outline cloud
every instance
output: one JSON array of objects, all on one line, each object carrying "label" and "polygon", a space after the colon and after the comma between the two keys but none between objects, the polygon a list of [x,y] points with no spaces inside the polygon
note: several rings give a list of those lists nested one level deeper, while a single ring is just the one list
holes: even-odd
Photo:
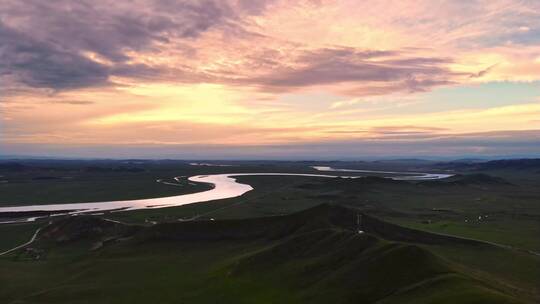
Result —
[{"label": "cloud", "polygon": [[[84,144],[70,144],[66,145],[21,143],[2,147],[2,153],[14,155],[36,155],[82,157],[104,157],[131,158],[135,157],[146,158],[207,159],[283,159],[292,160],[319,159],[326,160],[345,159],[386,158],[410,156],[436,158],[459,158],[464,156],[507,157],[540,157],[540,130],[531,130],[529,131],[511,131],[468,134],[446,138],[436,138],[420,141],[413,139],[403,141],[381,140],[356,140],[258,145],[204,144],[189,144],[185,145],[171,144],[166,145],[145,143],[135,144],[92,145]],[[505,139],[500,139],[501,135],[505,135]]]},{"label": "cloud", "polygon": [[[502,3],[485,6],[478,3],[460,4],[446,2],[436,6],[427,1],[413,7],[380,3],[370,9],[351,2],[337,3],[269,0],[259,1],[231,0],[180,0],[135,0],[127,2],[109,0],[89,1],[26,1],[4,0],[0,9],[1,40],[9,42],[2,45],[0,73],[3,81],[11,87],[21,84],[30,87],[63,90],[97,86],[117,85],[118,77],[141,81],[188,83],[203,82],[255,87],[262,91],[276,93],[326,86],[341,94],[358,96],[381,95],[396,92],[423,92],[439,86],[453,85],[474,78],[483,78],[493,67],[477,72],[457,72],[451,68],[464,48],[463,39],[485,45],[484,38],[496,20],[492,16],[507,16],[500,22],[515,29],[527,25],[527,34],[536,37],[533,5],[525,4],[504,11]],[[323,44],[313,41],[299,41],[290,33],[299,31],[309,37],[311,14],[320,17],[321,29],[317,25],[312,32],[320,31],[321,41],[327,36],[376,35],[382,30],[389,33],[400,32],[405,40],[410,36],[412,45],[396,44],[390,48],[378,49],[382,43],[364,43]],[[418,47],[417,35],[426,40],[433,31],[433,49]],[[394,6],[382,17],[375,20],[366,13]],[[433,12],[434,17],[417,20],[416,15],[422,15],[427,11]],[[274,15],[278,21],[286,17],[288,21],[273,25]],[[474,71],[486,63],[475,63]],[[526,16],[526,20],[518,19],[519,14]],[[357,34],[356,27],[365,29]],[[440,46],[443,40],[450,45]],[[451,38],[445,41],[443,33]],[[296,26],[287,22],[299,22]],[[492,36],[500,36],[497,30]]]},{"label": "cloud", "polygon": [[259,15],[266,11],[267,7],[278,1],[274,0],[259,0],[255,1],[251,0],[238,0],[237,3],[240,8],[245,11],[249,12],[249,14],[254,15]]},{"label": "cloud", "polygon": [[[0,9],[1,141],[77,144],[126,144],[149,143],[174,144],[235,143],[249,145],[281,143],[292,151],[305,151],[320,144],[360,151],[363,144],[377,142],[382,146],[400,142],[448,140],[455,137],[461,143],[475,131],[538,129],[538,104],[531,101],[540,73],[539,43],[540,11],[535,1],[416,1],[414,5],[397,1],[225,0],[87,0],[75,1],[3,0]],[[474,139],[479,141],[484,136],[500,142],[505,134],[499,133],[496,140],[494,135],[483,134]],[[500,88],[495,95],[485,93],[487,85]],[[531,81],[525,86],[511,84],[502,81]],[[455,85],[451,90],[438,88]],[[418,94],[436,89],[434,93]]]},{"label": "cloud", "polygon": [[330,109],[335,109],[344,107],[349,106],[355,105],[362,102],[362,99],[358,98],[352,98],[354,99],[343,100],[334,102],[330,105]]},{"label": "cloud", "polygon": [[31,0],[23,3],[19,1],[8,1],[3,4],[2,16],[5,21],[12,24],[21,31],[32,34],[35,38],[45,41],[53,41],[65,49],[71,50],[75,52],[83,50],[94,52],[112,61],[117,62],[129,60],[126,50],[137,51],[146,50],[155,47],[155,43],[166,43],[173,37],[193,38],[213,27],[226,23],[234,14],[226,2],[209,0],[197,1],[174,1],[166,0],[121,2],[108,0],[94,1],[69,1],[65,0],[50,2]]},{"label": "cloud", "polygon": [[55,100],[54,103],[59,104],[77,105],[92,105],[96,103],[92,101],[82,100]]},{"label": "cloud", "polygon": [[4,1],[0,10],[0,75],[4,80],[36,88],[48,88],[56,90],[74,89],[86,87],[111,85],[110,77],[115,76],[146,79],[151,78],[156,79],[167,73],[162,67],[133,62],[133,52],[143,52],[160,53],[159,44],[167,44],[172,39],[195,39],[202,33],[218,25],[226,25],[234,14],[225,2],[208,0],[204,1],[172,1],[158,0],[150,2],[144,1],[140,3],[122,4],[117,1],[56,1],[52,2],[34,1]]},{"label": "cloud", "polygon": [[56,48],[53,44],[39,41],[25,34],[8,27],[4,24],[0,22],[0,41],[2,41],[0,48],[0,77],[4,78],[13,79],[31,87],[43,87],[56,89],[75,88],[100,85],[106,84],[108,76],[107,67],[74,53],[68,52],[62,49]]},{"label": "cloud", "polygon": [[235,17],[235,13],[227,1],[208,0],[194,1],[188,1],[158,0],[153,2],[153,12],[166,13],[170,19],[165,19],[167,22],[161,24],[160,29],[166,29],[174,35],[192,38],[197,36],[215,26],[222,25],[228,25],[227,22],[232,22]]},{"label": "cloud", "polygon": [[382,83],[393,90],[397,87],[413,91],[423,90],[432,86],[448,83],[453,73],[442,64],[448,63],[448,59],[434,58],[425,58],[419,57],[403,59],[396,59],[391,55],[400,55],[396,52],[389,52],[371,51],[363,52],[352,49],[323,49],[308,52],[294,61],[295,67],[285,68],[257,79],[262,85],[273,88],[282,89],[341,83],[353,83],[363,88],[372,86]]},{"label": "cloud", "polygon": [[261,91],[272,93],[279,93],[303,90],[318,87],[324,87],[340,94],[356,96],[381,95],[399,92],[419,92],[429,90],[438,86],[448,85],[458,82],[460,78],[469,74],[453,72],[448,67],[452,60],[444,57],[416,56],[405,50],[401,51],[397,50],[389,51],[371,50],[349,47],[335,47],[313,48],[291,47],[276,51],[262,46],[244,55],[243,60],[237,60],[233,66],[225,65],[217,65],[204,71],[208,81],[234,86],[247,86],[257,88]]},{"label": "cloud", "polygon": [[476,73],[471,74],[469,77],[472,78],[480,78],[487,74],[488,73],[492,70],[498,65],[496,64],[494,64]]},{"label": "cloud", "polygon": [[447,128],[435,127],[421,126],[407,125],[402,126],[386,126],[374,127],[369,130],[375,134],[382,135],[388,135],[411,134],[416,134],[435,133],[439,133],[442,131],[449,131],[449,129]]},{"label": "cloud", "polygon": [[[186,83],[208,82],[237,86],[253,86],[268,92],[283,92],[310,87],[350,83],[351,87],[339,90],[348,95],[379,95],[398,91],[413,92],[424,91],[437,86],[452,84],[458,75],[447,67],[453,60],[446,57],[420,56],[397,50],[381,50],[352,47],[311,47],[298,45],[252,32],[249,25],[251,16],[259,16],[272,6],[274,1],[217,1],[213,0],[195,1],[173,1],[169,0],[135,1],[130,5],[116,1],[61,1],[52,2],[34,1],[7,1],[0,11],[1,29],[0,38],[7,43],[2,47],[0,73],[14,83],[21,83],[30,87],[62,90],[98,86],[113,85],[112,76],[133,79]],[[230,32],[231,36],[201,38],[203,34],[216,30],[225,35]],[[232,37],[240,47],[229,50],[227,37]]]}]

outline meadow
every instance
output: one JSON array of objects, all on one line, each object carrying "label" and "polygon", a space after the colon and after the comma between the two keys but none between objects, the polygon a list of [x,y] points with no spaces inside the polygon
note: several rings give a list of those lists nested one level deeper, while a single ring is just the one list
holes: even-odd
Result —
[{"label": "meadow", "polygon": [[[244,176],[237,179],[255,189],[238,198],[158,209],[108,213],[99,216],[70,218],[62,217],[46,218],[33,223],[0,225],[1,249],[6,250],[27,240],[37,228],[52,225],[63,237],[52,233],[32,244],[41,254],[22,251],[1,257],[3,291],[0,297],[21,303],[62,303],[106,302],[110,298],[118,299],[115,303],[141,303],[151,301],[212,303],[218,294],[224,303],[276,302],[347,303],[357,301],[388,303],[478,303],[532,303],[539,299],[540,243],[537,236],[540,231],[540,176],[534,167],[501,169],[455,166],[449,169],[440,163],[398,162],[399,170],[452,170],[457,175],[442,181],[394,181],[377,177],[354,179],[287,176]],[[23,171],[4,170],[0,175],[15,182],[2,183],[2,205],[14,204],[27,191],[26,202],[41,203],[123,199],[140,198],[188,193],[204,190],[209,185],[189,185],[175,186],[157,183],[156,179],[170,179],[175,176],[232,172],[282,172],[317,173],[310,167],[314,162],[235,162],[229,167],[193,166],[186,162],[175,161],[118,163],[114,161],[91,164],[92,169],[73,161],[59,164],[26,163]],[[353,227],[345,225],[351,216],[335,221],[342,213],[319,206],[334,206],[416,230],[477,240],[477,245],[454,243],[427,243],[413,239],[401,240],[374,232],[359,235]],[[369,163],[369,170],[389,170],[392,163]],[[345,168],[364,168],[365,163],[324,163]],[[38,176],[73,176],[69,179],[34,178]],[[205,233],[220,231],[217,238],[208,239]],[[262,231],[260,235],[246,237],[246,231]],[[101,219],[119,221],[111,226]],[[358,281],[371,281],[360,287]],[[379,290],[381,285],[389,285],[388,289]],[[37,187],[44,193],[31,191]]]}]

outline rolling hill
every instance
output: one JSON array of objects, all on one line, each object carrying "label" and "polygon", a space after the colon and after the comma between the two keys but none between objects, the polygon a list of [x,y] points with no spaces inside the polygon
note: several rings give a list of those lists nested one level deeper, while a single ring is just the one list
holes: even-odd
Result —
[{"label": "rolling hill", "polygon": [[355,209],[325,204],[290,215],[233,220],[172,222],[148,226],[128,225],[90,216],[80,216],[61,219],[45,227],[31,246],[0,259],[2,289],[0,299],[7,303],[214,303],[391,303],[526,303],[528,298],[509,286],[477,275],[474,270],[454,263],[432,252],[430,246],[460,246],[475,250],[489,250],[491,245],[404,228],[361,213]]}]

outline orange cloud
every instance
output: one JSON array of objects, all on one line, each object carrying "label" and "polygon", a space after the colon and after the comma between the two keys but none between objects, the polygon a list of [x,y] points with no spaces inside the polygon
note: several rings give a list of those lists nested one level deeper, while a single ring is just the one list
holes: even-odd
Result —
[{"label": "orange cloud", "polygon": [[[493,95],[493,103],[475,108],[458,99],[452,107],[437,100],[420,100],[419,93],[445,88],[476,84],[508,82],[536,83],[540,81],[540,7],[537,3],[506,0],[465,2],[461,1],[372,1],[225,1],[134,1],[130,4],[110,0],[41,2],[6,0],[0,9],[0,41],[5,42],[0,57],[0,79],[3,95],[0,105],[1,139],[2,143],[113,144],[229,144],[236,145],[281,144],[351,140],[401,140],[437,136],[453,136],[481,132],[525,131],[538,129],[539,104],[535,99],[501,102]],[[421,108],[427,102],[441,106]]]}]

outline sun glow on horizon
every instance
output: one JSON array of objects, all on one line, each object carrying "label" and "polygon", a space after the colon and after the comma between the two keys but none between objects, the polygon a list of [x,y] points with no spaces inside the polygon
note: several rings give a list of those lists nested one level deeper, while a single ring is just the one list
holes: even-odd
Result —
[{"label": "sun glow on horizon", "polygon": [[[1,58],[0,72],[3,94],[0,104],[1,144],[6,151],[21,151],[20,145],[97,145],[134,145],[144,143],[171,145],[290,145],[344,143],[369,145],[374,142],[395,143],[435,143],[452,138],[466,152],[471,137],[486,137],[486,153],[496,153],[511,135],[524,147],[537,140],[540,127],[540,9],[536,4],[503,0],[464,4],[448,1],[435,4],[431,1],[404,2],[310,1],[273,1],[249,6],[241,1],[197,2],[187,5],[170,3],[160,8],[151,1],[136,1],[131,5],[105,0],[95,1],[92,12],[82,4],[65,5],[50,3],[39,6],[8,0],[0,10],[0,39],[7,44]],[[79,21],[69,17],[79,11]]]}]

